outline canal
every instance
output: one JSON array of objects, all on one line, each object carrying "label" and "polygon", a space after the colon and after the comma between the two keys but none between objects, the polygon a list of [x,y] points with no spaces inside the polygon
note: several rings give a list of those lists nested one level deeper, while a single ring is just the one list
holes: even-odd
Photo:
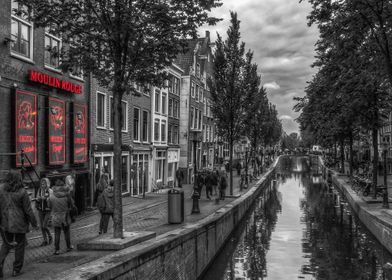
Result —
[{"label": "canal", "polygon": [[202,279],[207,280],[219,280],[228,279],[233,280],[256,279],[288,280],[295,279],[327,279],[331,280],[344,279],[392,279],[383,268],[392,263],[392,257],[374,238],[352,213],[348,205],[333,186],[328,186],[320,176],[313,175],[314,167],[310,168],[309,158],[303,157],[284,157],[280,162],[276,170],[276,182],[271,182],[270,187],[266,188],[257,200],[249,213],[228,242]]}]

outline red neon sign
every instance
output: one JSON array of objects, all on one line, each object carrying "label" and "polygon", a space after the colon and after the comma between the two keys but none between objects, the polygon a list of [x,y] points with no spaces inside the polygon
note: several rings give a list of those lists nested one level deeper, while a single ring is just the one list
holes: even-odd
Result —
[{"label": "red neon sign", "polygon": [[22,166],[20,154],[22,150],[34,166],[37,162],[37,118],[35,113],[37,108],[37,96],[34,94],[18,90],[17,89],[15,96],[15,116],[16,120],[15,123],[16,135],[15,140],[17,157],[16,155],[16,166]]},{"label": "red neon sign", "polygon": [[30,69],[29,76],[29,80],[33,82],[35,82],[46,85],[52,87],[60,89],[77,94],[81,94],[82,92],[82,86],[77,84],[72,83],[46,74],[31,70]]},{"label": "red neon sign", "polygon": [[88,141],[88,137],[87,130],[88,126],[87,115],[87,109],[86,105],[74,103],[73,106],[73,159],[74,163],[83,163],[87,161],[88,145],[87,146]]},{"label": "red neon sign", "polygon": [[56,165],[60,164],[64,164],[66,160],[66,155],[65,151],[66,147],[66,133],[65,126],[66,128],[65,109],[65,102],[61,100],[54,98],[49,98],[49,111],[48,109],[49,133],[48,140],[49,146],[49,164]]}]

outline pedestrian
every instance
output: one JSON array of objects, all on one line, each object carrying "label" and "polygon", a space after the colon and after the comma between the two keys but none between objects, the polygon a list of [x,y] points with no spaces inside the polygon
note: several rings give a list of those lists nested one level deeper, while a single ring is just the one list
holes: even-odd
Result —
[{"label": "pedestrian", "polygon": [[211,199],[211,197],[209,197],[213,195],[212,189],[213,189],[214,178],[213,178],[214,176],[212,171],[208,171],[207,175],[206,176],[205,182],[206,186],[206,194],[208,199]]},{"label": "pedestrian", "polygon": [[24,260],[25,246],[27,245],[26,234],[29,230],[29,224],[31,224],[34,229],[38,229],[37,222],[32,209],[30,198],[23,185],[21,173],[16,170],[10,170],[6,176],[6,181],[0,190],[0,206],[1,230],[3,241],[0,251],[0,262],[1,266],[0,273],[0,277],[3,277],[3,267],[5,259],[11,249],[15,248],[15,260],[13,264],[13,269],[12,276],[16,276],[20,275]]},{"label": "pedestrian", "polygon": [[99,196],[106,188],[108,186],[108,182],[109,178],[107,173],[102,173],[99,180],[96,188],[95,197],[95,203],[96,203]]},{"label": "pedestrian", "polygon": [[71,174],[66,176],[65,179],[65,184],[67,188],[68,188],[71,195],[72,199],[75,199],[75,178],[76,176],[74,171],[73,170]]},{"label": "pedestrian", "polygon": [[101,218],[100,225],[99,234],[107,232],[109,220],[111,216],[113,221],[114,205],[114,195],[113,191],[114,187],[114,180],[111,180],[110,183],[105,190],[101,193],[99,197],[98,196],[97,206],[101,214]]},{"label": "pedestrian", "polygon": [[212,173],[211,178],[213,191],[213,195],[216,196],[218,195],[217,191],[218,181],[219,175],[217,170],[214,170]]},{"label": "pedestrian", "polygon": [[227,182],[226,177],[225,175],[221,175],[220,178],[219,186],[220,194],[220,199],[223,200],[225,199],[225,194],[227,186]]},{"label": "pedestrian", "polygon": [[55,232],[55,250],[54,254],[59,256],[60,252],[60,236],[62,230],[64,233],[67,248],[67,252],[71,251],[74,247],[71,245],[70,234],[70,229],[71,221],[70,210],[74,208],[74,203],[72,199],[68,189],[64,184],[63,180],[57,179],[55,185],[53,188],[53,194],[49,197],[48,204],[51,210],[51,214],[52,224],[54,228]]},{"label": "pedestrian", "polygon": [[241,173],[241,169],[242,167],[240,162],[238,160],[237,166],[236,164],[237,172],[238,177]]},{"label": "pedestrian", "polygon": [[183,172],[179,169],[177,169],[175,175],[176,175],[177,183],[179,188],[182,188],[182,184],[184,177],[184,176]]},{"label": "pedestrian", "polygon": [[205,186],[205,180],[204,175],[200,172],[199,172],[196,177],[197,179],[196,183],[197,183],[198,191],[200,198],[201,196],[202,191],[204,184]]},{"label": "pedestrian", "polygon": [[48,200],[53,191],[50,188],[50,180],[47,178],[42,178],[40,181],[40,187],[38,190],[36,198],[36,208],[38,211],[40,226],[42,232],[43,240],[41,246],[46,246],[52,243],[52,236],[49,229],[50,213],[50,209],[48,204]]}]

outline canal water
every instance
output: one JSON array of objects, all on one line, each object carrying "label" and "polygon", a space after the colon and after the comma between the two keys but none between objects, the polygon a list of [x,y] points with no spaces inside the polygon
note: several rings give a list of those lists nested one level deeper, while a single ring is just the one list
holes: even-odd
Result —
[{"label": "canal water", "polygon": [[247,216],[228,242],[202,279],[207,280],[221,280],[225,279],[236,280],[253,279],[257,280],[266,279],[276,280],[311,279],[345,280],[354,279],[392,279],[386,267],[392,264],[392,257],[375,239],[359,221],[355,216],[348,205],[333,186],[328,186],[320,176],[316,175],[314,166],[310,167],[309,159],[305,157],[287,157],[281,160],[276,172],[276,183],[272,182],[263,192],[257,200]]}]

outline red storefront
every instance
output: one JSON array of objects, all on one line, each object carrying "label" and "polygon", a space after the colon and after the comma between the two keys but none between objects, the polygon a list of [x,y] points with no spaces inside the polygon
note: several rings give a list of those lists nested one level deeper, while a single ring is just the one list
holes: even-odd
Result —
[{"label": "red storefront", "polygon": [[89,186],[88,152],[89,142],[89,134],[88,95],[84,89],[82,80],[74,81],[61,75],[55,76],[31,69],[25,77],[25,81],[18,86],[10,89],[12,126],[11,141],[14,147],[12,152],[17,153],[10,166],[21,168],[23,163],[25,178],[32,180],[31,187],[36,189],[39,178],[46,177],[50,179],[53,186],[58,178],[64,180],[66,175],[75,174],[75,200],[78,208],[82,211],[91,204],[91,196]]}]

